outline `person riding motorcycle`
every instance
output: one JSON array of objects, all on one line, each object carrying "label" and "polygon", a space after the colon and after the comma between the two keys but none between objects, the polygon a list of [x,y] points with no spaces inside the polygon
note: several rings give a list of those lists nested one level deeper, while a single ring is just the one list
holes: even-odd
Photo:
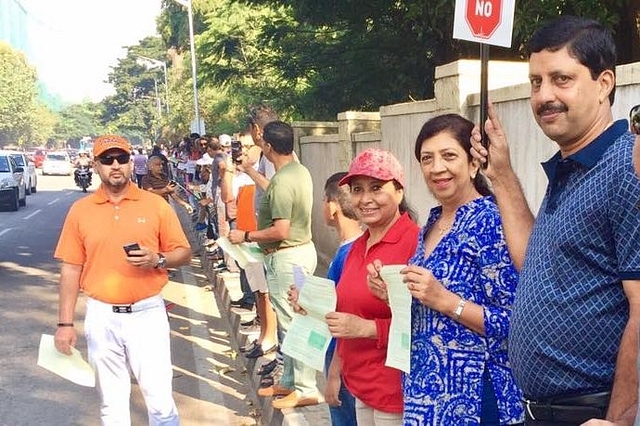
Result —
[{"label": "person riding motorcycle", "polygon": [[74,165],[75,169],[74,174],[74,179],[76,184],[79,185],[78,175],[82,167],[87,167],[89,176],[89,185],[91,185],[92,171],[91,169],[92,165],[92,161],[89,156],[87,152],[83,150],[78,152],[78,158],[75,160]]}]

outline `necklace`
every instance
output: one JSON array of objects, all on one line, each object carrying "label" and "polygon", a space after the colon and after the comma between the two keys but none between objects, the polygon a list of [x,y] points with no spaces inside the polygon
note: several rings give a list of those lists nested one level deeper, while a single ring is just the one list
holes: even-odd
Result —
[{"label": "necklace", "polygon": [[437,225],[437,229],[439,237],[440,236],[442,236],[448,232],[451,228],[451,226],[442,227],[439,225]]},{"label": "necklace", "polygon": [[442,225],[442,220],[441,218],[435,223],[438,233],[439,236],[442,236],[449,232],[452,227],[453,223],[453,221],[445,225]]}]

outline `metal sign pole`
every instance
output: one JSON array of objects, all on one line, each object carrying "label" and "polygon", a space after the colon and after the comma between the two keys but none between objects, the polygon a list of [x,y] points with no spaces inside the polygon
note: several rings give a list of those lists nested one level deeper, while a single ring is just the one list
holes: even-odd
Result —
[{"label": "metal sign pole", "polygon": [[486,134],[485,125],[488,115],[488,73],[489,51],[489,45],[484,43],[480,43],[481,74],[480,83],[480,123],[482,139],[481,142],[484,147],[487,148],[489,144],[489,140]]}]

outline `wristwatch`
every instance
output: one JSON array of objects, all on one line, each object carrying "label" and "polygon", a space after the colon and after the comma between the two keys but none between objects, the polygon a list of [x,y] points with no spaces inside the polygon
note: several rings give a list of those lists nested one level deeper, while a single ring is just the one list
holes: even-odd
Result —
[{"label": "wristwatch", "polygon": [[252,242],[249,235],[250,233],[250,231],[245,231],[244,236],[244,241],[248,243],[251,242]]},{"label": "wristwatch", "polygon": [[453,313],[453,319],[458,321],[462,314],[467,301],[463,298],[461,298],[456,308]]},{"label": "wristwatch", "polygon": [[166,268],[166,264],[167,260],[165,256],[161,253],[157,253],[158,255],[158,261],[154,267],[155,268]]}]

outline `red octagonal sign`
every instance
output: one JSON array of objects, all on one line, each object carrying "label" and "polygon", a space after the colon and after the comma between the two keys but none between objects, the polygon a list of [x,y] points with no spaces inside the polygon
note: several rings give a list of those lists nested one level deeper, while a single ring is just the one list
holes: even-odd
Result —
[{"label": "red octagonal sign", "polygon": [[502,0],[466,0],[467,5],[465,17],[473,36],[481,38],[490,38],[500,24],[501,18],[501,14]]}]

